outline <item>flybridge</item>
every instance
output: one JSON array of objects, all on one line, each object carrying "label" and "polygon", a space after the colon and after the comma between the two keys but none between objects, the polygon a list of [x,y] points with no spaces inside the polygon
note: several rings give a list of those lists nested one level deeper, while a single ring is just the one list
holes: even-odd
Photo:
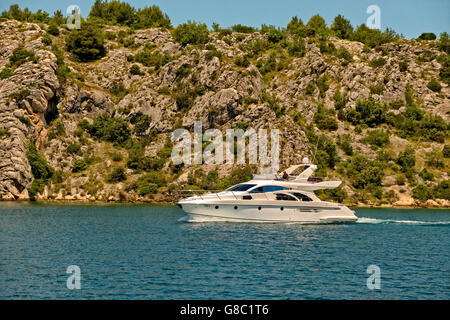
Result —
[{"label": "flybridge", "polygon": [[[317,166],[309,162],[309,158],[304,157],[301,164],[292,166],[285,170],[284,172],[288,175],[288,179],[283,179],[283,174],[273,173],[258,174],[252,175],[252,180],[282,180],[290,182],[292,181],[303,182],[309,181],[312,182],[322,182],[317,180],[320,178],[309,178],[314,172],[317,168]],[[303,171],[297,176],[293,175],[294,172],[303,167]]]},{"label": "flybridge", "polygon": [[[298,190],[312,191],[324,189],[333,189],[338,187],[341,183],[341,181],[323,181],[319,178],[315,178],[311,177],[314,172],[317,168],[317,166],[311,163],[308,158],[304,158],[301,164],[292,166],[285,170],[283,174],[273,173],[260,174],[252,176],[252,181],[256,182],[258,181],[275,182],[288,188]],[[304,169],[298,176],[292,174],[300,169]]]}]

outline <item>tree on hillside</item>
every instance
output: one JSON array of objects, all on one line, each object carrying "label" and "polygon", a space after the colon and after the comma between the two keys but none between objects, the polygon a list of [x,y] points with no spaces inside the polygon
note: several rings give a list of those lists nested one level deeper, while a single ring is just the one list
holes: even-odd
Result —
[{"label": "tree on hillside", "polygon": [[342,39],[350,39],[351,36],[353,32],[353,27],[350,22],[350,21],[346,19],[341,15],[339,15],[335,17],[333,24],[332,23],[331,29],[336,35],[337,36]]},{"label": "tree on hillside", "polygon": [[96,25],[86,23],[82,25],[80,30],[74,29],[65,39],[66,43],[66,47],[67,51],[71,52],[78,60],[85,62],[99,59],[106,55],[106,50],[104,46],[104,38],[103,33]]},{"label": "tree on hillside", "polygon": [[436,39],[436,35],[433,33],[422,33],[418,38],[418,39],[423,40],[434,40]]},{"label": "tree on hillside", "polygon": [[317,15],[312,16],[309,21],[308,20],[307,26],[313,30],[316,35],[325,32],[327,28],[326,22],[325,21],[320,15],[316,14]]},{"label": "tree on hillside", "polygon": [[296,16],[294,16],[288,24],[286,28],[289,33],[294,34],[298,34],[302,27],[303,29],[304,25],[304,24],[302,20]]},{"label": "tree on hillside", "polygon": [[167,14],[164,14],[158,6],[154,5],[150,7],[146,7],[143,9],[139,9],[136,13],[140,25],[148,28],[153,27],[157,27],[172,28],[170,19]]},{"label": "tree on hillside", "polygon": [[173,35],[175,40],[183,45],[192,44],[203,44],[208,42],[209,36],[209,32],[207,28],[206,24],[202,24],[194,22],[188,21],[187,23],[181,24],[173,31]]}]

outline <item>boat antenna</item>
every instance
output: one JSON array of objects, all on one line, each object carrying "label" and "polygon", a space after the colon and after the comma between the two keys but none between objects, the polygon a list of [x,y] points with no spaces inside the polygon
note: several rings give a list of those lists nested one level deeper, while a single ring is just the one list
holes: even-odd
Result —
[{"label": "boat antenna", "polygon": [[317,141],[314,153],[313,159],[311,163],[314,164],[314,162],[316,155],[318,147],[319,142],[321,137],[319,136]]}]

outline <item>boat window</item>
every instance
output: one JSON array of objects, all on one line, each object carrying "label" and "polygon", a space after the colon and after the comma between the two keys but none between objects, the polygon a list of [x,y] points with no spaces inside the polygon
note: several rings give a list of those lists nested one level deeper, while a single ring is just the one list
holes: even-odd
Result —
[{"label": "boat window", "polygon": [[301,193],[291,193],[295,196],[301,201],[314,201],[311,198]]},{"label": "boat window", "polygon": [[263,192],[263,187],[259,187],[255,188],[248,192],[251,193],[263,193],[264,191]]},{"label": "boat window", "polygon": [[277,193],[276,196],[276,200],[294,201],[296,201],[298,200],[293,197],[287,194]]},{"label": "boat window", "polygon": [[257,185],[253,184],[240,184],[238,185],[237,185],[228,189],[227,191],[246,191],[251,188]]},{"label": "boat window", "polygon": [[261,186],[253,189],[248,193],[259,193],[272,192],[276,191],[289,190],[289,189],[284,187],[278,186],[270,185],[268,186]]}]

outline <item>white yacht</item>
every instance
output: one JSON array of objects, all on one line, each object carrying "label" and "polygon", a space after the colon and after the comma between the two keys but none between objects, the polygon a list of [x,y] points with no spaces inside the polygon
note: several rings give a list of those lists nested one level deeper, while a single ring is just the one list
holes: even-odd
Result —
[{"label": "white yacht", "polygon": [[[284,178],[277,174],[255,175],[250,181],[233,186],[223,192],[191,196],[176,203],[189,215],[182,221],[201,221],[207,218],[214,218],[211,220],[245,222],[286,222],[319,223],[354,222],[358,219],[353,211],[341,204],[322,201],[314,194],[314,190],[337,188],[342,181],[322,181],[318,178],[310,178],[317,167],[305,159],[302,164],[293,166],[286,170]],[[292,175],[293,171],[304,169],[298,176]]]}]

